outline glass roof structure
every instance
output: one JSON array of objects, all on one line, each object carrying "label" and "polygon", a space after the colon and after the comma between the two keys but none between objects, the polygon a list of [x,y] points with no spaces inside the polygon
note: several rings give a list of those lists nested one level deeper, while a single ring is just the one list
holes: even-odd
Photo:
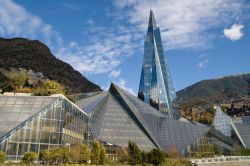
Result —
[{"label": "glass roof structure", "polygon": [[0,150],[5,152],[8,160],[19,160],[23,158],[24,153],[30,151],[38,153],[46,149],[50,149],[69,144],[73,144],[85,142],[89,142],[88,138],[90,134],[88,130],[88,115],[77,106],[62,95],[56,96],[46,96],[42,97],[36,96],[0,96]]},{"label": "glass roof structure", "polygon": [[[92,145],[93,139],[97,139],[106,145],[114,147],[127,147],[129,141],[135,142],[143,151],[149,151],[155,148],[159,148],[165,151],[171,150],[174,147],[183,155],[191,157],[198,156],[202,153],[209,157],[214,155],[214,146],[218,146],[227,151],[232,151],[234,143],[232,138],[224,135],[230,133],[225,128],[229,123],[228,117],[218,108],[213,126],[220,126],[216,128],[185,120],[176,120],[159,111],[153,107],[142,101],[117,85],[111,84],[108,92],[101,92],[80,97],[76,104],[73,103],[63,96],[48,96],[44,97],[34,96],[0,96],[0,149],[6,153],[9,160],[17,160],[21,159],[26,151],[32,151],[38,153],[44,150],[72,144],[85,142],[88,146]],[[249,118],[238,118],[237,123],[231,123],[231,127],[235,132],[239,138],[241,143],[246,147],[250,147],[250,127]],[[115,151],[111,153],[115,156]]]},{"label": "glass roof structure", "polygon": [[83,109],[86,108],[92,108],[89,112],[90,121],[89,122],[93,135],[99,140],[123,147],[127,147],[129,140],[135,142],[142,150],[148,151],[156,147],[167,150],[175,146],[180,152],[184,152],[187,148],[209,131],[209,127],[204,126],[191,123],[182,122],[169,117],[129,93],[115,84],[111,84],[110,88],[108,93],[101,97],[101,95],[91,98],[92,102],[85,102],[84,99],[77,102],[79,107]]},{"label": "glass roof structure", "polygon": [[168,67],[167,62],[164,56],[164,50],[162,44],[160,32],[160,28],[156,24],[155,18],[152,10],[151,9],[149,19],[147,35],[144,44],[144,56],[142,68],[138,96],[139,98],[146,103],[149,104],[161,112],[168,114],[170,118],[177,119],[180,117],[180,114],[176,100],[176,95],[172,81],[172,79]]},{"label": "glass roof structure", "polygon": [[60,98],[56,97],[41,97],[21,96],[0,96],[0,138],[5,135],[12,130],[17,127],[22,123],[29,119],[29,118],[43,109],[47,106],[53,103]]},{"label": "glass roof structure", "polygon": [[216,109],[216,110],[213,123],[214,128],[219,131],[223,134],[228,137],[231,137],[232,133],[232,124],[233,122],[230,116],[229,116],[225,113],[222,111],[221,107],[218,106]]},{"label": "glass roof structure", "polygon": [[234,119],[235,122],[232,127],[233,127],[234,130],[242,144],[245,148],[250,148],[250,116],[241,116],[243,117],[238,117]]}]

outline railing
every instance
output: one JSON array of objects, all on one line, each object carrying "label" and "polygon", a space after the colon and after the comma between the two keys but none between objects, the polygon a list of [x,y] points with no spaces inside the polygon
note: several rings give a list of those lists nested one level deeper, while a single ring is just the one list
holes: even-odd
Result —
[{"label": "railing", "polygon": [[246,161],[250,161],[250,156],[218,156],[220,157],[208,158],[196,159],[192,159],[190,160],[192,163],[199,164],[216,163],[220,163],[235,162]]}]

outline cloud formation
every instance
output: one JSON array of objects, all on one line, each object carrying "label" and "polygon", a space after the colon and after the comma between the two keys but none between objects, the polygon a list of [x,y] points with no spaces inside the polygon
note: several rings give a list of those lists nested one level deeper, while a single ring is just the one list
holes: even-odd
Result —
[{"label": "cloud formation", "polygon": [[135,95],[135,93],[134,89],[127,87],[126,82],[127,81],[122,78],[120,78],[117,83],[117,85],[124,89],[130,93],[134,95]]},{"label": "cloud formation", "polygon": [[[128,88],[118,69],[123,60],[131,56],[138,50],[143,54],[142,50],[144,38],[146,33],[149,14],[149,10],[153,9],[155,14],[156,20],[161,29],[163,43],[165,50],[176,49],[203,49],[209,47],[213,39],[222,34],[217,34],[212,30],[219,29],[224,29],[224,26],[232,23],[236,17],[240,16],[243,9],[244,1],[238,0],[178,0],[120,0],[114,1],[115,10],[107,10],[106,15],[109,21],[109,25],[98,25],[96,20],[87,20],[85,29],[82,33],[86,38],[84,45],[74,41],[64,42],[59,32],[55,31],[52,26],[46,23],[39,17],[29,12],[24,8],[11,0],[0,0],[0,36],[11,38],[16,36],[34,39],[38,39],[45,43],[51,48],[53,53],[60,59],[70,64],[77,70],[84,74],[92,74],[109,73],[110,78],[118,80],[119,85],[133,92],[133,89]],[[230,27],[231,32],[226,29],[227,34],[234,40],[241,35],[235,33]],[[78,7],[68,3],[63,3],[64,6],[72,10],[81,10]],[[203,67],[209,60],[202,62],[198,66]],[[242,28],[240,26],[240,33]]]},{"label": "cloud formation", "polygon": [[118,0],[114,2],[117,7],[119,12],[124,14],[124,19],[134,26],[136,26],[138,30],[144,34],[147,27],[147,22],[149,14],[149,10],[153,9],[155,16],[157,24],[161,27],[162,39],[167,50],[174,49],[201,49],[208,48],[211,44],[212,39],[221,35],[212,33],[210,31],[219,28],[223,29],[223,26],[229,23],[241,14],[244,6],[244,1],[238,0],[167,0]]},{"label": "cloud formation", "polygon": [[[0,0],[0,35],[7,38],[18,37],[22,37],[32,39],[37,39],[47,44],[55,55],[60,59],[70,64],[77,70],[84,74],[91,74],[106,73],[111,71],[121,64],[123,59],[133,54],[134,49],[137,45],[132,43],[133,37],[126,28],[120,26],[111,28],[94,25],[94,21],[88,19],[88,25],[94,27],[89,29],[87,33],[91,34],[87,44],[83,45],[74,41],[67,43],[63,40],[59,32],[55,31],[52,26],[46,23],[40,18],[30,13],[24,8],[11,0]],[[63,5],[72,9],[79,9],[73,4],[63,3]]]},{"label": "cloud formation", "polygon": [[111,73],[109,75],[109,77],[118,78],[116,77],[120,76],[121,70],[115,70],[111,71]]},{"label": "cloud formation", "polygon": [[245,27],[243,25],[239,24],[234,24],[230,27],[232,28],[226,29],[224,29],[224,36],[229,39],[233,41],[239,40],[239,39],[243,37],[244,33],[243,35],[242,29]]},{"label": "cloud formation", "polygon": [[[1,0],[0,3],[0,36],[9,37],[23,37],[33,39],[37,39],[41,40],[47,44],[55,46],[54,42],[55,43],[56,42],[59,47],[62,41],[62,40],[58,32],[57,32],[53,30],[51,25],[45,23],[38,17],[26,11],[22,6],[18,5],[12,1],[10,0]],[[52,44],[53,41],[54,43]],[[52,49],[54,48],[53,46]]]},{"label": "cloud formation", "polygon": [[200,68],[203,68],[208,64],[209,60],[207,59],[205,60],[204,60],[200,62],[199,62],[197,66]]}]

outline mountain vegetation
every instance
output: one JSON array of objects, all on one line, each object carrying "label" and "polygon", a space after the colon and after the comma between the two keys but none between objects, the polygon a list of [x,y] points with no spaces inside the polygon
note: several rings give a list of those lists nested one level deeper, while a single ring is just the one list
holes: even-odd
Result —
[{"label": "mountain vegetation", "polygon": [[[83,93],[96,91],[100,91],[101,89],[99,86],[91,82],[82,75],[82,74],[75,70],[68,64],[58,59],[53,55],[48,47],[44,44],[37,40],[30,40],[22,38],[18,38],[8,39],[0,38],[0,68],[7,70],[15,69],[18,70],[20,69],[24,71],[25,70],[30,73],[34,77],[39,77],[44,79],[53,80],[63,85],[65,89],[68,94],[79,93]],[[0,88],[6,85],[8,81],[8,77],[1,72],[0,75]],[[22,89],[23,84],[19,83],[20,89]]]},{"label": "mountain vegetation", "polygon": [[237,74],[239,75],[234,75],[208,80],[204,80],[190,86],[182,90],[177,92],[178,99],[180,106],[181,111],[183,116],[205,123],[210,124],[212,121],[214,113],[214,105],[220,105],[226,113],[227,112],[230,116],[250,115],[250,74]]}]

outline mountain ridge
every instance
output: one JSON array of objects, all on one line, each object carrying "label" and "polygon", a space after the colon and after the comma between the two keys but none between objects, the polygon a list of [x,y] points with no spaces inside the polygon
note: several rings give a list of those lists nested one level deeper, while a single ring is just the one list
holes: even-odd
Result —
[{"label": "mountain ridge", "polygon": [[[23,38],[12,38],[10,39],[0,38],[0,64],[1,68],[8,69],[12,67],[15,68],[23,68],[29,70],[34,70],[35,72],[39,72],[43,73],[46,78],[57,81],[63,84],[66,88],[69,93],[83,93],[99,91],[102,89],[99,86],[93,83],[83,76],[71,66],[65,62],[64,62],[53,55],[48,47],[43,43],[38,40],[31,40]],[[4,83],[5,79],[4,76],[0,74],[0,82]]]}]

